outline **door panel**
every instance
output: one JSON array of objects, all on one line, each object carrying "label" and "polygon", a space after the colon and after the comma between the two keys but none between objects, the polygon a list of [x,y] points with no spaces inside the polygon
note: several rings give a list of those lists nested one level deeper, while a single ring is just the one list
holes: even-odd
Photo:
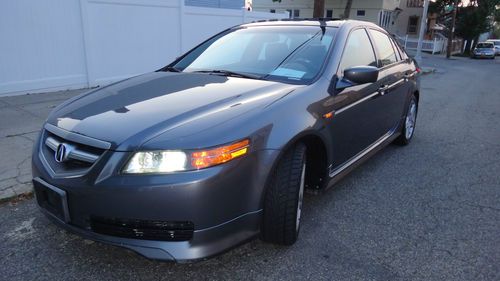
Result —
[{"label": "door panel", "polygon": [[409,90],[408,84],[404,77],[404,73],[405,65],[396,65],[380,72],[379,76],[381,84],[385,89],[378,98],[381,100],[381,105],[384,109],[379,116],[379,121],[381,128],[380,134],[384,134],[391,130],[395,129],[399,122],[403,114],[405,101]]},{"label": "door panel", "polygon": [[399,122],[403,113],[405,101],[409,90],[409,84],[405,78],[408,68],[408,62],[402,61],[398,51],[394,48],[395,44],[389,36],[381,31],[370,29],[369,33],[373,41],[381,69],[379,75],[379,81],[382,89],[378,98],[383,109],[378,117],[378,122],[380,125],[381,130],[378,134],[383,135],[390,131],[395,129]]},{"label": "door panel", "polygon": [[[342,89],[337,89],[333,97],[333,107],[335,111],[335,115],[328,125],[332,138],[333,157],[334,161],[332,167],[334,169],[346,162],[374,142],[380,137],[379,132],[381,129],[377,121],[380,109],[379,105],[381,101],[377,98],[378,94],[379,82],[353,86]],[[375,53],[367,32],[363,27],[352,31],[347,39],[342,57],[337,74],[338,80],[342,80],[344,70],[357,66],[376,66],[377,64]]]},{"label": "door panel", "polygon": [[330,124],[330,128],[333,139],[332,143],[333,147],[334,159],[333,168],[339,167],[371,144],[375,142],[380,136],[379,132],[382,130],[377,117],[380,113],[381,99],[379,99],[378,86],[378,82],[373,84],[350,87],[335,96],[336,109],[334,117]]}]

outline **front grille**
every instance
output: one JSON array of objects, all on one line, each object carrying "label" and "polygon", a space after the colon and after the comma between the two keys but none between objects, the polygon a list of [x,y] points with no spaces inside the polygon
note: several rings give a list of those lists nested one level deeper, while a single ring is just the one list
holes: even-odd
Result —
[{"label": "front grille", "polygon": [[[59,133],[51,127],[46,126],[43,135],[40,151],[45,161],[54,173],[59,175],[74,174],[84,174],[93,166],[104,153],[107,150],[69,139],[63,137],[63,134]],[[57,161],[57,150],[61,144],[64,144],[66,148],[66,152],[63,161]]]},{"label": "front grille", "polygon": [[90,219],[90,223],[92,231],[101,234],[126,238],[162,241],[188,241],[193,237],[194,227],[194,223],[187,221],[165,221],[143,220],[119,219],[115,219],[92,216]]}]

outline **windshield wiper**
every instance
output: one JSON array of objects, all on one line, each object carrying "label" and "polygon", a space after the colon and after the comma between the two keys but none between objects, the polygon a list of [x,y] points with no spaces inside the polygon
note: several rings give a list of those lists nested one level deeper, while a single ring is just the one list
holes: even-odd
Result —
[{"label": "windshield wiper", "polygon": [[241,78],[256,79],[262,79],[262,77],[257,75],[247,74],[226,70],[201,70],[197,71],[192,71],[195,73],[204,73],[215,74],[225,76],[237,77]]}]

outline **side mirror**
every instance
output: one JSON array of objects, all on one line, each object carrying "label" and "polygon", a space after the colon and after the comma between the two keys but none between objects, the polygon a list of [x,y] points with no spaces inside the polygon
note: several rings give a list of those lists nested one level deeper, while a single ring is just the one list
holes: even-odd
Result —
[{"label": "side mirror", "polygon": [[359,84],[372,83],[376,82],[378,79],[379,71],[376,67],[368,66],[363,66],[359,67],[353,67],[348,69],[344,71],[344,76],[343,78],[355,84]]}]

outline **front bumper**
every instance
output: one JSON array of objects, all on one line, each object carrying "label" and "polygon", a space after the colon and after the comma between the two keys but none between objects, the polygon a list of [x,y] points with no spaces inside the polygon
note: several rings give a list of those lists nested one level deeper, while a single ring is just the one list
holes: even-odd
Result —
[{"label": "front bumper", "polygon": [[496,54],[494,53],[496,52],[491,52],[493,53],[475,53],[474,52],[473,57],[478,58],[494,58]]},{"label": "front bumper", "polygon": [[[44,214],[61,227],[89,239],[127,248],[132,250],[148,258],[180,262],[208,258],[246,241],[259,234],[262,212],[262,196],[267,176],[279,151],[273,150],[253,151],[246,156],[224,164],[203,170],[163,175],[123,175],[109,170],[120,165],[120,159],[126,159],[126,152],[116,152],[108,151],[85,175],[64,177],[54,176],[42,160],[39,147],[35,147],[32,162],[34,180],[37,184],[50,185],[65,192],[67,207],[67,219],[62,218],[45,208],[41,207]],[[94,216],[112,219],[151,220],[160,221],[190,221],[194,226],[191,239],[184,241],[165,241],[137,238],[128,238],[102,234],[93,229],[91,221]]]},{"label": "front bumper", "polygon": [[258,234],[258,225],[260,224],[262,212],[261,210],[254,212],[245,214],[232,220],[211,228],[202,230],[195,230],[192,239],[188,241],[179,241],[173,242],[130,239],[99,234],[73,225],[70,223],[66,223],[45,209],[40,207],[40,209],[52,222],[68,231],[87,239],[129,249],[147,258],[156,260],[177,262],[181,263],[205,259],[220,253],[247,241]]}]

